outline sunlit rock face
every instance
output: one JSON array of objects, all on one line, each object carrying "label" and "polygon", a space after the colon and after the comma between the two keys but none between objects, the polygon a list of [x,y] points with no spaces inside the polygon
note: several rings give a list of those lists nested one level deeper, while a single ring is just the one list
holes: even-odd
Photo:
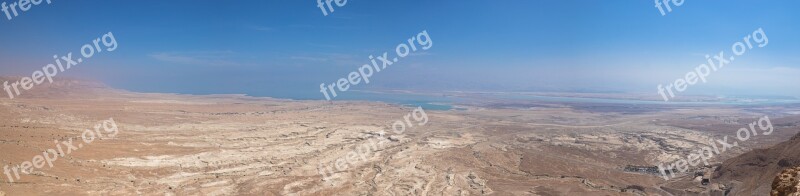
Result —
[{"label": "sunlit rock face", "polygon": [[800,177],[800,165],[798,167],[787,169],[780,174],[776,177],[772,184],[772,189],[771,196],[800,196],[800,185],[798,177]]}]

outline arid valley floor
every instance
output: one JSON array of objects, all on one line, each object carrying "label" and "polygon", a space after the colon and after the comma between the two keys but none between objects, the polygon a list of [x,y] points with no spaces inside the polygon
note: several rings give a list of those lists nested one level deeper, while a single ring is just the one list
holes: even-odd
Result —
[{"label": "arid valley floor", "polygon": [[[135,93],[111,89],[99,84],[82,81],[68,81],[40,87],[20,98],[0,100],[0,166],[17,165],[55,146],[54,140],[79,139],[83,130],[112,117],[120,129],[114,139],[97,140],[54,162],[54,166],[36,170],[11,183],[7,176],[0,174],[0,194],[17,195],[188,195],[622,195],[705,195],[718,193],[724,189],[748,189],[741,195],[765,195],[772,181],[754,184],[711,180],[711,184],[703,185],[694,178],[696,172],[682,173],[677,178],[667,181],[657,175],[626,170],[630,166],[654,166],[684,157],[713,138],[735,137],[736,130],[767,114],[775,126],[774,134],[757,136],[714,158],[713,163],[719,165],[725,160],[757,148],[767,148],[789,139],[800,131],[800,105],[709,106],[534,103],[478,103],[462,105],[460,110],[437,111],[426,110],[429,121],[423,126],[410,127],[400,134],[390,131],[393,122],[402,119],[415,108],[376,102],[345,101],[339,102],[299,101],[231,95],[188,95]],[[387,137],[379,150],[366,156],[366,160],[348,163],[348,169],[323,180],[319,165],[334,162],[382,134]]]}]

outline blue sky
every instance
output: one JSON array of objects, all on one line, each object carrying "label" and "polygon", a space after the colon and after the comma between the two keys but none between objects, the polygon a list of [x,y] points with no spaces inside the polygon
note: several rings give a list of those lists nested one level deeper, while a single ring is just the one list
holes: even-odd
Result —
[{"label": "blue sky", "polygon": [[687,94],[774,95],[800,96],[800,56],[800,13],[792,9],[800,6],[800,2],[788,0],[764,1],[688,1],[663,17],[652,1],[524,0],[485,1],[457,0],[423,1],[351,0],[325,17],[314,0],[272,1],[200,1],[196,0],[152,1],[71,1],[53,0],[52,4],[38,5],[10,21],[0,17],[0,75],[29,75],[52,61],[52,55],[76,51],[85,43],[110,31],[114,33],[119,45],[117,51],[101,54],[60,75],[100,80],[114,87],[136,91],[203,94],[214,93],[238,93],[262,96],[323,98],[319,93],[319,83],[332,83],[369,61],[368,56],[394,50],[396,45],[424,30],[428,31],[435,44],[431,49],[406,58],[392,67],[373,76],[373,83],[358,85],[354,89],[392,89],[522,91],[580,91],[656,93],[656,86],[674,81],[706,61],[704,55],[730,50],[730,46],[758,28],[763,28],[769,38],[769,45],[751,50],[723,69],[710,75],[709,82],[688,87]]}]

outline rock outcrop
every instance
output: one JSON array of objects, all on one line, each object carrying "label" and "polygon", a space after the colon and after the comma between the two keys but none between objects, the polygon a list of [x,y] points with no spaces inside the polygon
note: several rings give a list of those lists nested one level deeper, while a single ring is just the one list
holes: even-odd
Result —
[{"label": "rock outcrop", "polygon": [[772,189],[770,183],[775,177],[778,174],[785,169],[800,165],[800,137],[800,133],[791,139],[766,149],[757,149],[725,161],[715,172],[714,179],[718,182],[733,185],[732,195],[767,195]]},{"label": "rock outcrop", "polygon": [[800,166],[792,168],[785,170],[775,178],[772,184],[772,190],[770,194],[772,196],[800,196]]}]

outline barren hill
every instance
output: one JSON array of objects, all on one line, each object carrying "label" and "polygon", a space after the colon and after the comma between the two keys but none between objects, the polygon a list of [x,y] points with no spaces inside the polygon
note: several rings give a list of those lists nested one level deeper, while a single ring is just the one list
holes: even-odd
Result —
[{"label": "barren hill", "polygon": [[736,195],[766,195],[770,193],[772,180],[783,170],[792,167],[800,165],[800,133],[788,141],[783,142],[767,149],[756,149],[752,151],[727,160],[719,167],[715,173],[715,178],[722,182],[727,182],[733,185],[732,193]]},{"label": "barren hill", "polygon": [[[99,94],[118,95],[123,91],[111,88],[101,82],[69,78],[55,78],[51,84],[46,80],[39,85],[35,85],[28,90],[25,90],[20,86],[15,90],[12,86],[7,90],[2,86],[0,86],[0,98],[9,98],[9,91],[14,94],[15,99],[20,98],[62,98],[66,96],[77,98],[99,95]],[[4,76],[0,76],[0,85],[7,80],[10,87],[17,82],[23,77]],[[17,89],[19,91],[19,95],[15,94]]]}]

